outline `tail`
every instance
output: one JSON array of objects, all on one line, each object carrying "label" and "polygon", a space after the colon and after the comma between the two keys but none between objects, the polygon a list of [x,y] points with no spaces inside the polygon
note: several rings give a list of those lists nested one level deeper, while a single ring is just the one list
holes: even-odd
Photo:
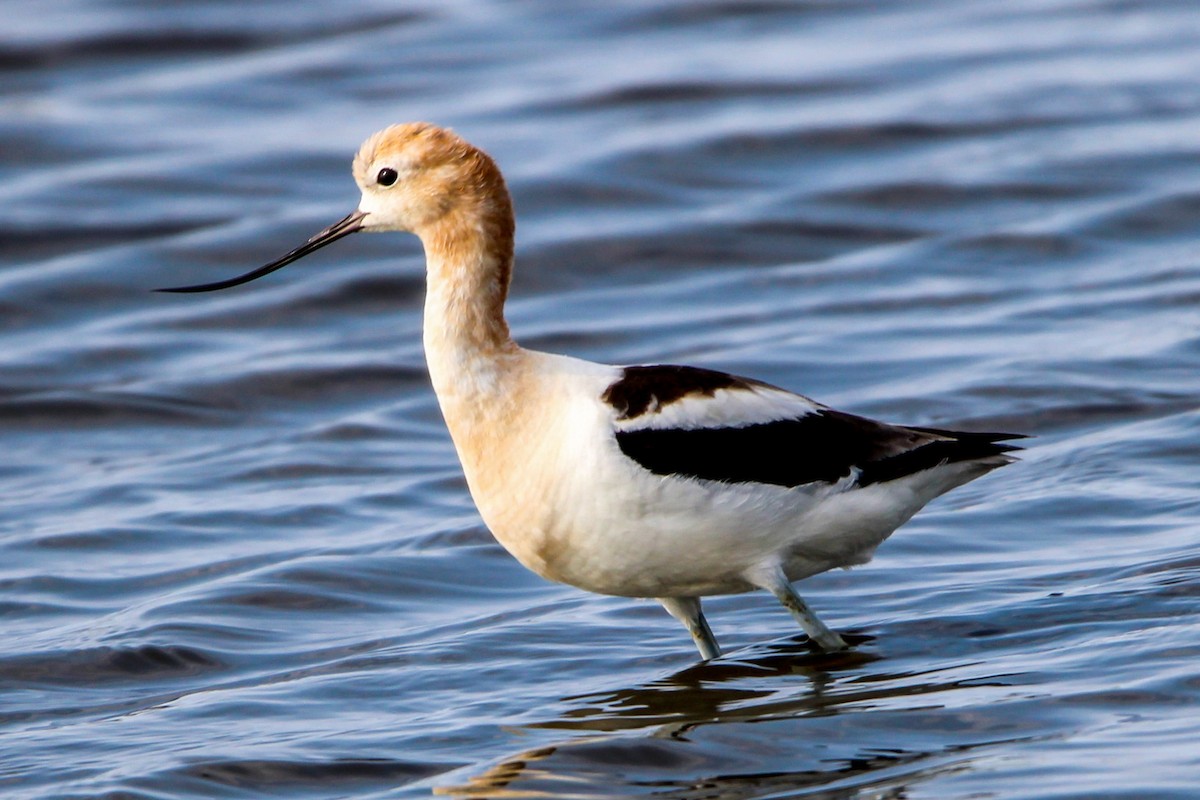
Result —
[{"label": "tail", "polygon": [[[947,462],[951,462],[981,459],[1021,450],[1022,446],[1001,443],[1016,440],[1031,438],[1024,434],[993,432],[969,432],[920,427],[912,427],[909,429],[939,437],[940,440],[932,442],[925,447],[937,448],[945,451]],[[1006,456],[1008,464],[1015,459],[1010,456]]]},{"label": "tail", "polygon": [[961,481],[954,482],[960,485],[993,469],[1012,463],[1017,459],[1009,453],[1022,450],[1020,446],[1003,443],[1010,441],[1027,438],[1024,434],[993,432],[970,432],[921,427],[903,426],[903,429],[918,434],[911,448],[891,455],[873,464],[866,482],[883,482],[946,464],[969,462],[975,469],[966,470]]}]

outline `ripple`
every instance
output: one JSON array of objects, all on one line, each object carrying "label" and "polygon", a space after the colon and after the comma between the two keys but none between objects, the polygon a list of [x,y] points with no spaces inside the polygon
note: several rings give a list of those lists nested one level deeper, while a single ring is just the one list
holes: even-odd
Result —
[{"label": "ripple", "polygon": [[438,774],[448,768],[443,765],[385,759],[347,759],[324,761],[236,760],[197,763],[179,771],[181,775],[224,786],[253,791],[279,790],[288,787],[303,787],[310,791],[337,791],[346,789],[348,784],[384,784],[394,786]]},{"label": "ripple", "polygon": [[0,424],[27,430],[33,428],[56,429],[78,426],[120,425],[137,426],[156,424],[204,423],[215,421],[211,411],[195,402],[178,398],[126,392],[106,391],[81,392],[33,392],[0,399]]},{"label": "ripple", "polygon": [[593,111],[599,109],[623,109],[642,106],[658,108],[664,104],[689,103],[701,104],[724,101],[748,102],[753,101],[774,101],[780,99],[803,99],[809,97],[849,93],[868,88],[866,80],[831,79],[820,81],[773,82],[700,82],[683,80],[657,83],[639,83],[617,86],[592,94],[562,98],[541,109],[547,112]]},{"label": "ripple", "polygon": [[1097,220],[1085,230],[1093,235],[1135,240],[1152,238],[1158,242],[1167,237],[1180,236],[1192,237],[1194,231],[1194,221],[1200,210],[1200,193],[1183,193],[1167,197],[1154,199]]},{"label": "ripple", "polygon": [[186,675],[211,674],[224,670],[226,665],[210,654],[193,648],[175,645],[141,645],[95,648],[5,659],[0,665],[0,679],[38,685],[87,686],[109,682],[142,682],[150,680],[175,679]]},{"label": "ripple", "polygon": [[852,203],[892,210],[907,210],[916,207],[926,211],[943,207],[959,208],[963,206],[985,205],[1000,201],[1017,201],[1037,203],[1092,196],[1102,191],[1099,187],[1072,185],[1057,183],[1025,183],[957,185],[919,181],[906,181],[892,184],[879,184],[827,193],[824,198],[832,201]]}]

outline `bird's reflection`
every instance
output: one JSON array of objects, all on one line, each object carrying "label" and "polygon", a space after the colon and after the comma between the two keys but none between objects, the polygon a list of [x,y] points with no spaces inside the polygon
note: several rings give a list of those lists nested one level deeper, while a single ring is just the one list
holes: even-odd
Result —
[{"label": "bird's reflection", "polygon": [[[609,692],[562,698],[569,709],[558,717],[529,727],[577,732],[571,739],[522,751],[457,785],[438,787],[437,794],[475,798],[532,797],[624,797],[644,795],[675,800],[718,800],[763,797],[799,796],[844,799],[901,800],[912,784],[944,772],[965,769],[974,745],[909,747],[913,741],[900,734],[890,744],[880,745],[878,729],[870,729],[874,741],[838,741],[834,748],[806,718],[818,717],[827,722],[852,706],[859,709],[894,698],[958,689],[964,682],[908,673],[872,672],[866,668],[882,658],[860,647],[836,654],[816,652],[804,639],[749,649],[711,662],[697,664],[645,684]],[[787,735],[781,746],[767,730],[737,725],[778,722]],[[856,645],[869,641],[869,636],[851,636]],[[629,735],[640,728],[644,735]]]},{"label": "bird's reflection", "polygon": [[[537,727],[579,730],[604,731],[665,726],[674,731],[710,721],[772,716],[776,713],[801,713],[823,710],[826,704],[825,691],[833,673],[865,666],[879,657],[858,649],[832,653],[820,652],[803,637],[789,642],[755,646],[720,659],[695,664],[646,684],[605,692],[563,698],[571,708],[556,719],[538,723]],[[804,679],[804,689],[797,694],[795,682],[780,683],[778,678],[799,677]],[[870,640],[870,636],[846,634],[846,640],[856,646]],[[787,698],[781,707],[769,698],[778,698],[782,690]]]},{"label": "bird's reflection", "polygon": [[[900,753],[848,760],[829,770],[782,771],[757,774],[713,775],[692,779],[643,781],[622,787],[617,776],[599,786],[583,786],[581,780],[562,774],[551,765],[552,758],[569,749],[583,750],[595,742],[579,741],[559,747],[547,747],[532,749],[494,766],[463,785],[434,788],[436,795],[466,798],[541,798],[650,796],[662,800],[747,800],[762,797],[804,797],[826,800],[905,800],[909,795],[906,787],[920,780],[961,768],[947,764],[871,781],[871,773],[884,773],[921,759],[927,754]],[[829,784],[852,781],[855,785],[837,787]]]}]

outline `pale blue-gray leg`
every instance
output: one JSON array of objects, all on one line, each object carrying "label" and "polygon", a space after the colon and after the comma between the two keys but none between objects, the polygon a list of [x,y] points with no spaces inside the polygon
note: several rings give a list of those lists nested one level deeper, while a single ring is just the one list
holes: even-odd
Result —
[{"label": "pale blue-gray leg", "polygon": [[720,648],[703,614],[699,597],[666,597],[657,599],[670,614],[685,625],[694,640],[703,660],[708,660],[721,656]]},{"label": "pale blue-gray leg", "polygon": [[840,635],[826,626],[815,614],[795,590],[782,571],[778,570],[758,584],[772,593],[791,613],[808,636],[824,651],[835,651],[847,649],[847,645]]}]

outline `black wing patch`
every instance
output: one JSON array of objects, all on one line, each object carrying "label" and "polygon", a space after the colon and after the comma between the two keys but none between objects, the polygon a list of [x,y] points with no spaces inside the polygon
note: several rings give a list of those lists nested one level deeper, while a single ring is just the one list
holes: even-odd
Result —
[{"label": "black wing patch", "polygon": [[619,420],[630,420],[662,408],[689,396],[713,396],[718,389],[748,389],[767,386],[767,384],[718,371],[695,367],[667,365],[625,366],[621,379],[609,386],[601,398],[617,411]]},{"label": "black wing patch", "polygon": [[621,452],[648,470],[658,475],[674,475],[731,483],[755,482],[790,487],[813,482],[833,483],[850,475],[852,467],[860,470],[858,486],[889,481],[946,463],[978,459],[1020,449],[997,442],[1025,437],[1018,434],[961,432],[893,426],[826,408],[801,417],[739,427],[683,429],[678,428],[619,430],[615,433]]}]

